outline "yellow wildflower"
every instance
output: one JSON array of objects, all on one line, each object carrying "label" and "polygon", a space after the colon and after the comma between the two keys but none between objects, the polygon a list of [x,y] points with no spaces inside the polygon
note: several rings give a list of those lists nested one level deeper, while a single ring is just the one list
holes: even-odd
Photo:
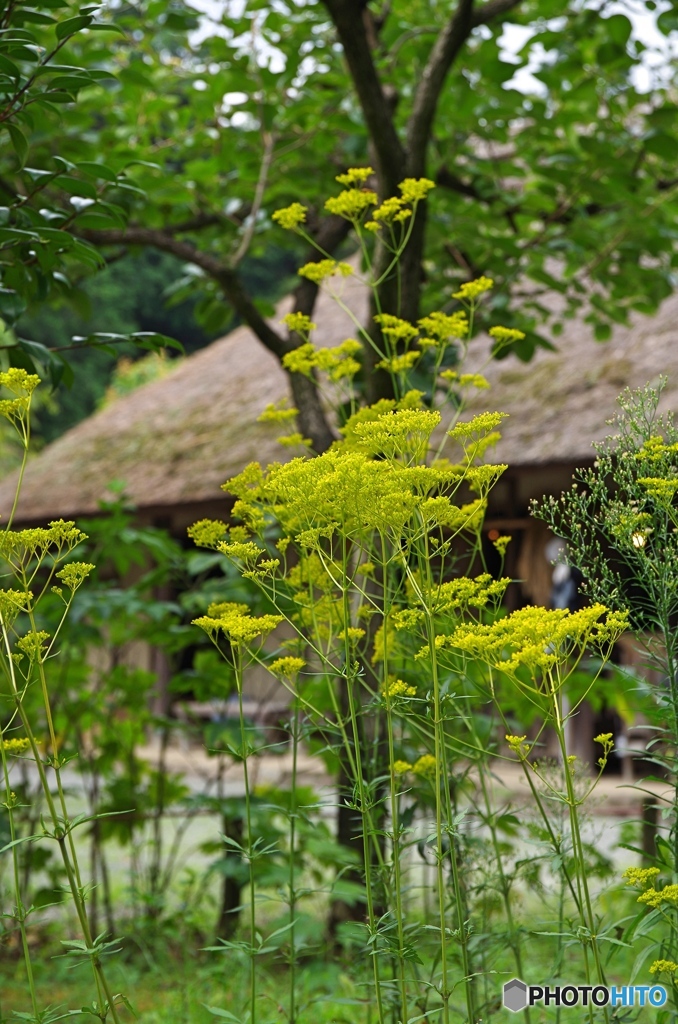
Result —
[{"label": "yellow wildflower", "polygon": [[490,336],[501,346],[507,345],[525,338],[525,333],[517,329],[508,328],[501,326],[494,326],[489,331]]},{"label": "yellow wildflower", "polygon": [[3,748],[8,755],[19,756],[27,751],[31,745],[27,738],[10,738],[2,741]]},{"label": "yellow wildflower", "polygon": [[291,656],[277,658],[269,667],[273,675],[291,680],[295,679],[299,672],[305,667],[306,663],[303,658]]},{"label": "yellow wildflower", "polygon": [[342,641],[347,640],[351,643],[356,643],[366,635],[366,631],[359,627],[348,627],[339,633],[338,639]]},{"label": "yellow wildflower", "polygon": [[505,554],[506,548],[513,538],[509,535],[502,535],[494,538],[491,542],[502,558]]},{"label": "yellow wildflower", "polygon": [[26,370],[15,367],[11,367],[6,371],[0,373],[0,385],[17,395],[21,395],[26,394],[30,395],[41,382],[40,378],[35,374],[30,374]]},{"label": "yellow wildflower", "polygon": [[381,333],[394,345],[399,341],[407,341],[411,340],[417,336],[418,332],[417,328],[409,322],[402,319],[391,314],[379,314],[374,316],[374,321],[378,324],[381,329]]},{"label": "yellow wildflower", "polygon": [[436,760],[434,756],[429,754],[424,754],[413,764],[412,769],[413,773],[424,778],[431,779],[435,779],[436,773]]},{"label": "yellow wildflower", "polygon": [[337,175],[335,179],[338,183],[347,187],[360,186],[364,184],[366,180],[374,174],[373,167],[356,168],[358,167],[349,168],[344,174]]},{"label": "yellow wildflower", "polygon": [[493,279],[483,276],[473,281],[467,282],[461,285],[459,291],[453,293],[453,297],[460,300],[473,302],[480,295],[492,289],[494,283]]},{"label": "yellow wildflower", "polygon": [[290,331],[307,334],[318,326],[311,321],[310,317],[299,312],[292,312],[285,315],[281,321]]},{"label": "yellow wildflower", "polygon": [[383,696],[390,699],[400,697],[412,696],[416,695],[416,688],[402,680],[391,677],[383,682],[380,691]]},{"label": "yellow wildflower", "polygon": [[622,878],[626,879],[628,885],[639,886],[644,887],[653,882],[655,878],[659,875],[660,869],[656,867],[645,868],[637,867],[628,867],[622,874]]},{"label": "yellow wildflower", "polygon": [[285,447],[291,447],[302,446],[308,448],[312,447],[312,440],[304,437],[302,433],[297,431],[287,435],[282,435],[276,438],[277,443],[278,443]]},{"label": "yellow wildflower", "polygon": [[227,530],[226,524],[219,520],[204,519],[197,522],[187,529],[187,533],[190,539],[192,539],[196,545],[211,548],[215,548],[220,541],[225,537]]},{"label": "yellow wildflower", "polygon": [[417,350],[411,350],[411,351],[385,359],[379,361],[376,366],[387,370],[393,374],[404,373],[411,369],[417,363],[421,356],[421,352]]},{"label": "yellow wildflower", "polygon": [[663,959],[659,959],[652,963],[649,968],[649,972],[653,974],[658,973],[667,973],[674,974],[678,969],[678,964],[672,961]]},{"label": "yellow wildflower", "polygon": [[351,275],[353,272],[351,265],[345,262],[339,262],[332,259],[324,259],[319,261],[309,262],[303,266],[297,271],[298,275],[318,284],[328,278],[338,274],[343,277]]},{"label": "yellow wildflower", "polygon": [[72,562],[63,567],[56,575],[70,590],[75,591],[83,582],[96,566],[90,563],[76,562]]},{"label": "yellow wildflower", "polygon": [[402,775],[412,770],[412,766],[409,762],[402,760],[397,760],[393,762],[392,769],[395,775]]},{"label": "yellow wildflower", "polygon": [[420,179],[408,178],[402,181],[398,186],[404,202],[413,204],[425,200],[429,192],[435,187],[435,183],[429,179],[423,178]]},{"label": "yellow wildflower", "polygon": [[653,908],[659,908],[663,902],[674,906],[678,905],[678,884],[672,884],[666,886],[660,891],[651,888],[642,893],[638,898],[638,902],[642,902]]},{"label": "yellow wildflower", "polygon": [[283,398],[279,402],[267,405],[263,412],[257,418],[257,422],[273,422],[277,423],[290,421],[298,415],[298,410],[294,407],[287,406],[287,399]]},{"label": "yellow wildflower", "polygon": [[449,315],[439,311],[435,311],[417,321],[419,327],[434,339],[442,341],[452,338],[463,339],[468,335],[469,323],[465,311],[458,311]]},{"label": "yellow wildflower", "polygon": [[22,637],[17,641],[17,645],[23,653],[25,653],[29,658],[40,660],[45,652],[45,643],[49,638],[49,634],[44,631],[31,631]]},{"label": "yellow wildflower", "polygon": [[275,211],[272,215],[273,221],[279,223],[282,228],[289,230],[294,230],[301,224],[305,222],[307,210],[300,202],[294,202],[290,206]]},{"label": "yellow wildflower", "polygon": [[340,216],[351,221],[357,221],[368,207],[374,205],[377,201],[377,194],[372,190],[361,188],[349,188],[337,196],[328,198],[325,203],[325,208],[329,213]]}]

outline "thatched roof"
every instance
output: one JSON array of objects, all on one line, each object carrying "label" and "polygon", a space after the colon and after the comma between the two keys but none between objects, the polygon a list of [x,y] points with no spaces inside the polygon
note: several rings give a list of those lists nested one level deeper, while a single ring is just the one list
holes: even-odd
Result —
[{"label": "thatched roof", "polygon": [[[483,372],[492,385],[490,392],[482,392],[473,403],[473,409],[489,408],[510,414],[502,427],[502,439],[491,454],[492,460],[507,463],[511,466],[538,466],[547,463],[583,463],[595,457],[591,442],[602,440],[611,430],[607,423],[618,411],[615,399],[625,387],[638,388],[648,383],[656,384],[661,374],[669,377],[660,408],[678,410],[678,293],[666,300],[654,318],[637,318],[629,328],[616,327],[611,339],[605,343],[594,342],[588,325],[570,320],[558,340],[556,353],[540,350],[530,364],[523,364],[513,357],[490,363]],[[481,338],[472,344],[469,362],[477,369],[488,349]]]},{"label": "thatched roof", "polygon": [[[95,512],[111,481],[124,480],[127,494],[140,509],[174,508],[224,497],[219,485],[253,459],[265,462],[286,457],[276,440],[280,427],[255,422],[264,407],[287,394],[286,378],[276,359],[263,348],[248,328],[242,327],[183,361],[167,375],[104,408],[57,440],[28,464],[18,512],[19,520],[32,521]],[[484,369],[494,388],[479,395],[474,407],[501,409],[509,413],[501,443],[491,457],[516,465],[577,462],[591,458],[591,441],[606,435],[605,421],[614,413],[616,396],[624,386],[638,387],[662,373],[669,374],[668,404],[678,408],[678,347],[673,332],[678,313],[678,295],[668,300],[654,319],[641,319],[630,329],[617,329],[611,342],[596,344],[586,326],[572,321],[558,341],[558,353],[540,352],[531,364],[522,364],[512,356]],[[349,318],[326,293],[321,295],[314,318],[319,325],[315,341],[332,346],[356,332]],[[350,277],[345,284],[344,299],[361,319],[366,315],[367,291]],[[13,477],[0,484],[0,513],[6,515],[14,494]],[[478,369],[489,349],[486,338],[476,340],[469,361]],[[280,305],[275,321],[290,307],[285,302]]]}]

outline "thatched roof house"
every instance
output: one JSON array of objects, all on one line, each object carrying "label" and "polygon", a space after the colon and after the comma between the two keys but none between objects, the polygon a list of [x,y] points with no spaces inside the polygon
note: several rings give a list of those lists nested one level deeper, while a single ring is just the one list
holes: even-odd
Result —
[{"label": "thatched roof house", "polygon": [[[225,515],[229,502],[220,485],[253,459],[263,462],[285,458],[286,451],[276,443],[280,425],[257,423],[258,413],[287,393],[286,377],[275,358],[266,351],[246,327],[242,327],[178,364],[169,374],[112,403],[64,435],[28,464],[18,511],[18,521],[36,522],[60,516],[71,518],[95,512],[113,480],[122,481],[141,518],[185,536],[185,527],[202,516]],[[626,386],[639,387],[665,373],[670,377],[664,404],[678,409],[678,347],[674,342],[674,324],[678,315],[678,295],[668,299],[653,319],[639,319],[631,328],[618,328],[609,343],[594,343],[586,326],[574,321],[567,324],[556,352],[540,351],[529,365],[510,357],[483,367],[493,389],[479,394],[475,406],[508,412],[502,439],[492,457],[511,467],[494,490],[487,528],[499,527],[514,534],[512,574],[526,580],[526,598],[547,601],[551,567],[542,554],[547,535],[527,515],[528,499],[567,487],[574,467],[592,461],[592,441],[605,437],[618,393]],[[333,346],[356,332],[350,318],[328,294],[322,293],[316,311],[316,343]],[[345,280],[343,300],[363,320],[367,310],[367,291],[354,277]],[[489,351],[486,338],[473,342],[468,359],[474,369],[482,367]],[[12,505],[14,479],[0,483],[0,514]],[[277,311],[276,321],[290,308],[283,301]]]}]

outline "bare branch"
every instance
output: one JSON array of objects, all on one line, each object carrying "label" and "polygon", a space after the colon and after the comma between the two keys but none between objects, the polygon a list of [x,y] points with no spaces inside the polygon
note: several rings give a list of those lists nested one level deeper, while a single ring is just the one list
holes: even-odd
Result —
[{"label": "bare branch", "polygon": [[271,132],[263,132],[264,146],[260,170],[256,186],[251,210],[248,216],[248,224],[236,251],[229,261],[233,268],[237,267],[246,254],[252,241],[256,227],[256,221],[263,199],[269,172],[273,157],[275,138]]}]

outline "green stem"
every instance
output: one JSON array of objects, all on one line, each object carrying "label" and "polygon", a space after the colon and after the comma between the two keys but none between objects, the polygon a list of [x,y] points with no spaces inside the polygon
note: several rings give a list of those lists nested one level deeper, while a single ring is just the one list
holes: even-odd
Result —
[{"label": "green stem", "polygon": [[[17,917],[22,942],[22,946],[33,1013],[36,1020],[38,1019],[38,1009],[34,978],[25,922],[26,914],[21,892],[18,846],[14,844],[12,851],[13,870]],[[0,754],[5,785],[6,801],[6,807],[9,825],[11,842],[15,843],[17,839],[16,829],[12,804],[12,793],[9,776],[9,769],[6,752],[4,746],[4,736],[0,732]]]},{"label": "green stem", "polygon": [[289,864],[289,910],[290,932],[289,981],[289,1024],[296,1024],[296,955],[295,932],[296,899],[295,876],[295,856],[296,834],[297,808],[296,800],[297,794],[297,775],[299,732],[299,710],[297,705],[292,723],[292,769],[290,803],[290,841]]},{"label": "green stem", "polygon": [[250,941],[250,976],[249,980],[250,994],[250,1024],[256,1024],[256,975],[255,952],[256,928],[256,906],[252,839],[253,831],[252,824],[248,761],[249,757],[248,743],[246,735],[243,701],[242,661],[239,650],[234,659],[234,664],[238,697],[240,734],[245,791],[248,869],[250,893],[249,906]]},{"label": "green stem", "polygon": [[[345,584],[342,588],[342,598],[344,629],[344,649],[345,677],[353,742],[355,765],[355,779],[358,790],[362,823],[362,835],[368,917],[370,936],[373,943],[371,955],[379,1024],[385,1024],[384,1010],[382,997],[379,965],[378,942],[372,885],[371,868],[370,836],[373,830],[369,810],[362,764],[362,742],[359,729],[353,687],[355,682],[351,665],[351,650],[348,630],[351,622],[348,589]],[[348,562],[345,535],[342,535],[342,562],[345,580],[347,575],[346,570]]]}]

